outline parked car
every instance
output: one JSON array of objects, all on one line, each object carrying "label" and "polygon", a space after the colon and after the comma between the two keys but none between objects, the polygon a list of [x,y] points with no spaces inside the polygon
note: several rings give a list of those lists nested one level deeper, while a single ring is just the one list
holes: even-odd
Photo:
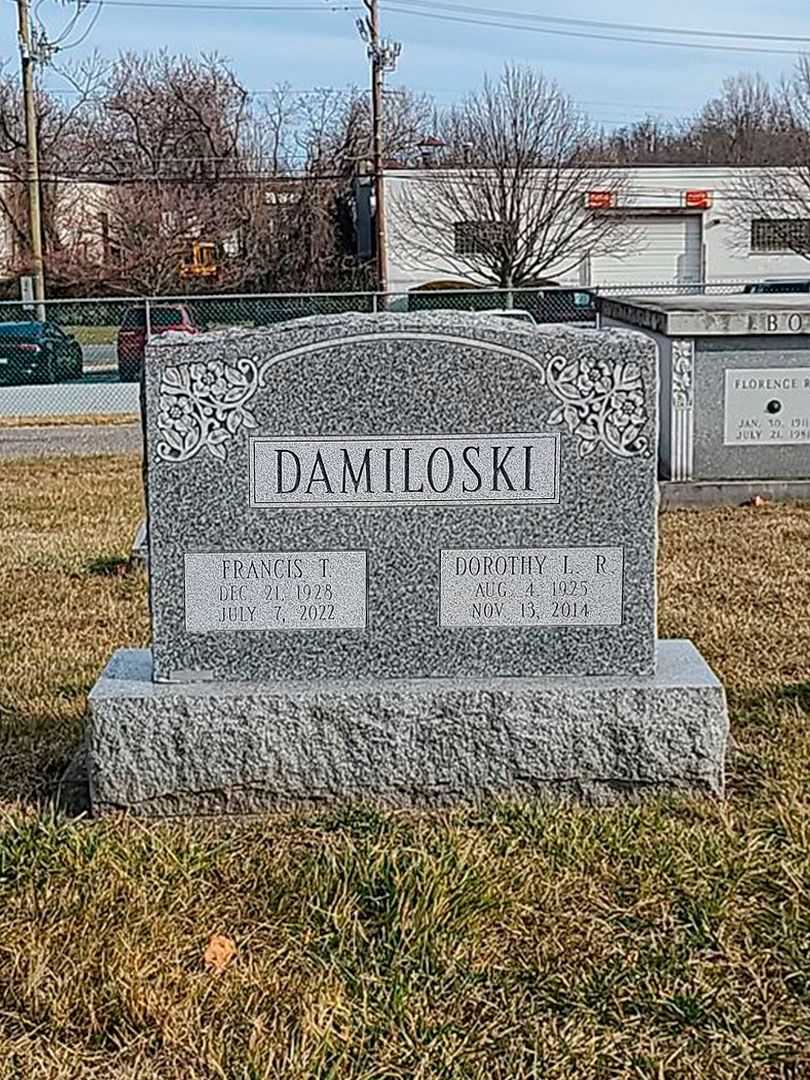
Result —
[{"label": "parked car", "polygon": [[751,294],[810,293],[810,279],[795,279],[791,280],[767,279],[763,281],[749,284],[744,287],[744,293]]},{"label": "parked car", "polygon": [[[146,309],[144,305],[130,307],[125,313],[118,333],[117,346],[117,357],[119,377],[122,381],[137,381],[140,377],[144,360],[146,341]],[[167,332],[183,332],[191,334],[200,332],[201,328],[194,320],[186,304],[156,304],[149,307],[149,322],[152,336],[160,335]]]},{"label": "parked car", "polygon": [[83,358],[81,346],[77,339],[51,321],[0,322],[0,383],[15,384],[30,382],[53,383],[61,380],[81,378],[83,373]]},{"label": "parked car", "polygon": [[517,321],[527,322],[533,324],[537,321],[529,311],[519,308],[498,308],[496,309],[482,309],[480,314],[487,315],[493,315]]},{"label": "parked car", "polygon": [[535,312],[538,322],[574,322],[593,323],[596,319],[596,306],[594,294],[584,289],[566,288],[548,289],[538,292]]}]

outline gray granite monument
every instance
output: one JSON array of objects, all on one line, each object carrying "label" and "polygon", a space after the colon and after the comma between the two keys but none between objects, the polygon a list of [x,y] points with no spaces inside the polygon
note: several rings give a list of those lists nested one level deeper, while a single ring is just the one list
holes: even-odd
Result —
[{"label": "gray granite monument", "polygon": [[660,476],[665,483],[665,495],[676,501],[743,501],[757,493],[773,498],[805,498],[810,496],[810,298],[805,295],[736,294],[718,295],[599,298],[601,326],[640,329],[658,343],[661,368]]},{"label": "gray granite monument", "polygon": [[234,811],[356,798],[417,805],[510,794],[570,793],[598,799],[675,787],[721,793],[727,725],[724,691],[690,643],[656,641],[656,347],[639,333],[531,327],[484,315],[435,314],[307,318],[267,329],[159,339],[149,349],[143,386],[152,648],[117,652],[91,695],[88,742],[93,806],[99,813],[120,807],[142,813]]}]

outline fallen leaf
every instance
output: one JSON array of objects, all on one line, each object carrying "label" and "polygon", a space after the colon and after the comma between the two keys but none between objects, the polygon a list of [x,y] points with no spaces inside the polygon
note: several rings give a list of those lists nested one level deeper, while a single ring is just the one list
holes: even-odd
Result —
[{"label": "fallen leaf", "polygon": [[222,973],[234,960],[237,952],[235,944],[229,937],[217,934],[211,937],[203,955],[204,964],[213,972]]}]

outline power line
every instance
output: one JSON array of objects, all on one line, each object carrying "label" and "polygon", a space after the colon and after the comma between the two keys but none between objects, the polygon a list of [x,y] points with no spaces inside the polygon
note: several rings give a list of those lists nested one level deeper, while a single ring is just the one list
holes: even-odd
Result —
[{"label": "power line", "polygon": [[[575,105],[583,107],[588,111],[621,110],[630,110],[622,117],[620,122],[631,122],[637,119],[645,119],[651,115],[669,113],[676,117],[687,116],[699,106],[682,104],[648,104],[588,99],[573,99]],[[285,92],[295,97],[320,97],[326,95],[333,95],[352,99],[368,95],[370,91],[364,87],[349,87],[297,88],[282,86],[267,88],[244,88],[247,94],[253,96],[267,96]],[[438,94],[457,95],[460,99],[465,93],[464,88],[452,89],[448,88],[434,89],[422,87],[391,86],[386,89],[386,95],[406,95],[408,91],[429,96]],[[88,100],[103,101],[105,95],[98,93],[85,95],[82,90],[71,87],[63,88],[47,86],[41,88],[44,93],[60,97],[86,96]]]},{"label": "power line", "polygon": [[[278,87],[262,88],[244,88],[249,95],[264,96],[286,92],[293,96],[316,96],[333,95],[351,98],[370,93],[367,87],[330,87],[296,88],[283,85]],[[588,99],[575,99],[575,105],[637,110],[642,116],[651,110],[680,114],[689,112],[692,107],[687,105],[663,104],[647,104]],[[393,86],[385,88],[388,95],[404,95],[410,92],[432,96],[438,94],[461,95],[465,93],[464,88],[452,89],[448,88],[434,89],[422,87]],[[82,90],[71,87],[64,88],[45,86],[43,92],[59,96],[77,96],[83,94]],[[89,95],[94,99],[104,97],[100,95]]]},{"label": "power line", "polygon": [[94,28],[100,16],[104,0],[97,0],[98,5],[83,33],[74,41],[67,44],[60,44],[58,40],[56,44],[61,52],[71,49],[77,48],[84,43]]},{"label": "power line", "polygon": [[[350,98],[368,94],[369,90],[363,87],[351,88],[323,88],[297,89],[282,87],[275,88],[253,89],[244,88],[247,94],[260,96],[275,94],[280,91],[285,91],[294,96],[322,96],[335,95]],[[105,94],[86,94],[80,89],[72,88],[42,87],[43,92],[57,96],[85,96],[90,100],[104,100]]]},{"label": "power line", "polygon": [[[41,183],[66,185],[126,186],[161,182],[190,187],[263,183],[286,185],[345,181],[346,176],[335,172],[313,175],[271,173],[258,171],[223,175],[212,178],[185,178],[173,173],[150,173],[119,175],[81,171],[70,175],[42,175]],[[711,186],[718,178],[706,174],[732,170],[744,174],[753,169],[769,176],[781,170],[790,175],[792,167],[787,165],[767,167],[758,166],[708,165],[697,163],[681,163],[658,166],[630,165],[626,166],[597,162],[574,170],[582,175],[583,184],[589,183],[589,173],[609,173],[620,184],[623,175],[632,172],[657,171],[663,168],[695,171],[695,181]],[[680,199],[688,185],[686,180],[674,186],[664,184],[643,186],[636,175],[628,185],[619,187],[617,193],[621,198],[644,199]],[[449,168],[423,171],[411,170],[390,170],[387,174],[398,173],[396,180],[411,184],[429,184],[447,183],[446,172],[458,172],[461,182],[469,182],[462,169]],[[800,189],[781,195],[757,195],[757,203],[783,205],[810,202],[810,191],[806,183],[800,181]],[[718,202],[751,202],[750,196],[729,189],[715,191]],[[645,203],[625,203],[616,208],[630,213],[645,211]],[[0,176],[0,186],[24,183],[23,177]],[[528,183],[525,190],[542,190],[542,186],[535,189]],[[680,202],[669,203],[676,210]],[[475,172],[488,171],[483,166]]]},{"label": "power line", "polygon": [[326,14],[336,12],[348,12],[360,10],[359,6],[339,3],[321,4],[304,3],[300,4],[287,4],[267,3],[253,4],[231,3],[201,2],[201,0],[151,0],[84,0],[88,4],[95,4],[114,7],[162,8],[230,11],[235,10],[261,12],[307,12],[318,11]]},{"label": "power line", "polygon": [[810,37],[802,37],[792,34],[782,35],[712,30],[705,28],[675,28],[656,25],[647,25],[543,15],[446,2],[446,0],[395,0],[400,4],[432,10],[439,8],[445,11],[479,15],[496,18],[501,17],[523,19],[534,22],[602,29],[684,36],[709,37],[743,40],[798,42],[810,43]]},{"label": "power line", "polygon": [[[183,186],[211,186],[246,183],[277,183],[281,185],[332,182],[347,179],[343,174],[322,174],[307,176],[272,173],[261,173],[227,174],[209,178],[188,178],[180,176],[176,173],[166,174],[155,173],[131,174],[116,176],[110,173],[77,173],[73,175],[40,175],[41,184],[117,186],[156,183],[171,183]],[[11,185],[25,183],[23,178],[0,176],[0,185]]]},{"label": "power line", "polygon": [[[437,8],[449,19],[451,14],[457,14],[455,21],[469,21],[465,16],[481,16],[495,20],[494,25],[508,29],[532,29],[524,26],[512,27],[502,22],[503,18],[563,26],[670,35],[685,37],[718,38],[736,41],[793,42],[810,44],[810,38],[792,34],[771,34],[715,30],[706,28],[674,27],[540,15],[534,13],[444,2],[440,0],[393,0],[397,4],[409,8],[428,9],[424,11],[396,9],[403,14],[420,14],[429,17],[442,18]],[[250,4],[218,2],[214,0],[83,0],[86,4],[127,7],[180,9],[300,12],[320,11],[324,13],[362,11],[361,5],[336,2],[315,3],[256,3]],[[792,54],[799,50],[744,49],[733,46],[705,45],[692,45],[692,47],[722,49],[726,51],[758,51]],[[673,44],[677,43],[618,38],[605,38],[601,35],[586,35],[608,40],[625,40],[647,44]],[[385,6],[390,6],[389,0],[381,0]],[[688,47],[690,43],[678,43]]]},{"label": "power line", "polygon": [[736,46],[630,37],[581,31],[556,29],[532,25],[509,23],[498,20],[488,21],[470,16],[458,16],[431,11],[406,8],[385,1],[386,11],[459,24],[474,25],[490,28],[511,30],[582,39],[611,41],[634,45],[645,45],[736,53],[748,53],[795,56],[799,50],[779,49],[749,46]]}]

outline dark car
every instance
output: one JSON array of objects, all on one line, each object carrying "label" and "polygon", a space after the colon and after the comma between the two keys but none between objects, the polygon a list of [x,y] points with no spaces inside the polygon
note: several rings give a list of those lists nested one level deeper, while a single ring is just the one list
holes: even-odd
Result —
[{"label": "dark car", "polygon": [[63,380],[81,378],[83,371],[82,347],[76,338],[62,330],[56,323],[46,321],[0,322],[0,383],[15,384],[31,382],[52,383]]},{"label": "dark car", "polygon": [[480,313],[486,315],[493,315],[515,321],[524,322],[532,324],[536,323],[535,317],[527,310],[520,308],[497,308],[493,309],[485,309]]},{"label": "dark car", "polygon": [[777,280],[766,280],[759,282],[747,284],[743,291],[748,294],[793,294],[810,293],[810,279]]},{"label": "dark car", "polygon": [[[117,357],[119,376],[122,381],[137,381],[140,377],[144,360],[147,332],[146,308],[142,305],[132,307],[126,310],[118,335],[117,346]],[[193,319],[187,306],[183,304],[154,304],[149,307],[149,326],[152,337],[169,332],[199,333],[201,329]]]},{"label": "dark car", "polygon": [[574,322],[593,323],[596,319],[596,307],[594,294],[587,290],[578,288],[546,288],[537,293],[535,316],[538,322]]}]

